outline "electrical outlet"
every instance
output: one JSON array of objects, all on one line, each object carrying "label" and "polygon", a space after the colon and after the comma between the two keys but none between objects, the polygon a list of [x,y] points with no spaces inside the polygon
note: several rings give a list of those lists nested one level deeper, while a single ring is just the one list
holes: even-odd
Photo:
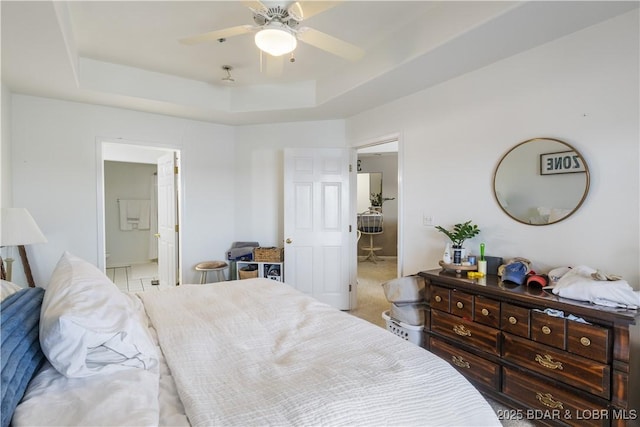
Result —
[{"label": "electrical outlet", "polygon": [[433,226],[434,224],[434,220],[432,215],[427,214],[423,214],[423,226]]}]

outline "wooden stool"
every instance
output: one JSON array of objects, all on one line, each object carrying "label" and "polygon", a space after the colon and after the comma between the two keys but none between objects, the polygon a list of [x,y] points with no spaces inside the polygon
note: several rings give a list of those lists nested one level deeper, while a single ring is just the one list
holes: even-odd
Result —
[{"label": "wooden stool", "polygon": [[195,269],[201,272],[200,284],[206,284],[207,274],[210,271],[216,271],[217,275],[218,282],[225,281],[224,270],[228,268],[228,263],[221,261],[205,261],[207,262],[202,262],[196,265]]}]

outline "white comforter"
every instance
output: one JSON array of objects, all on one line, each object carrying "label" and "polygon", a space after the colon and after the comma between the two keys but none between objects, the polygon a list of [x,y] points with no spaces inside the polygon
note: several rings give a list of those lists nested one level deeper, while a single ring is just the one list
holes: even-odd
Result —
[{"label": "white comforter", "polygon": [[157,329],[160,345],[176,383],[190,423],[197,426],[314,425],[351,425],[355,426],[392,425],[450,425],[460,426],[500,425],[492,409],[475,389],[447,363],[417,346],[407,342],[380,328],[314,300],[284,284],[263,278],[207,285],[184,285],[178,288],[140,294],[153,325]]}]

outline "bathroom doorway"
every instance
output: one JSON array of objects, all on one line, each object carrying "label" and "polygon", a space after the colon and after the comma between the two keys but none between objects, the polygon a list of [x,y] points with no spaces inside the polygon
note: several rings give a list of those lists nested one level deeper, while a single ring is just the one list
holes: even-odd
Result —
[{"label": "bathroom doorway", "polygon": [[[131,142],[99,140],[100,153],[99,202],[98,216],[102,232],[99,238],[99,265],[107,275],[121,290],[130,292],[143,291],[177,285],[181,276],[178,237],[180,214],[178,191],[179,187],[179,175],[175,174],[175,190],[170,197],[164,192],[160,196],[162,200],[158,200],[158,162],[169,154],[176,162],[175,172],[178,172],[179,151],[175,149],[135,144]],[[165,206],[167,196],[175,207],[170,209],[175,213],[175,228],[170,231],[175,232],[175,244],[170,252],[159,250],[160,233],[159,228],[160,214],[159,206]],[[167,275],[167,265],[171,267],[169,277]]]}]

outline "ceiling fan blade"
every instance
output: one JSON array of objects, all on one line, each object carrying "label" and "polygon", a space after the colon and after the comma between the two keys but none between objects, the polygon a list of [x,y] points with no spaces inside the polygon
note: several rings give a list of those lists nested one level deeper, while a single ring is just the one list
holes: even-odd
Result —
[{"label": "ceiling fan blade", "polygon": [[289,14],[299,21],[306,19],[332,8],[338,5],[342,1],[296,1],[287,8]]},{"label": "ceiling fan blade", "polygon": [[354,45],[317,30],[306,27],[300,29],[298,33],[298,39],[301,41],[328,52],[348,60],[355,61],[361,58],[364,54],[364,50]]},{"label": "ceiling fan blade", "polygon": [[263,10],[268,8],[260,1],[258,0],[243,0],[242,3],[247,7],[253,10],[258,11]]},{"label": "ceiling fan blade", "polygon": [[214,41],[223,38],[228,38],[234,36],[245,34],[253,31],[256,27],[249,25],[242,25],[205,33],[180,39],[180,42],[184,44],[191,45],[205,42]]}]

